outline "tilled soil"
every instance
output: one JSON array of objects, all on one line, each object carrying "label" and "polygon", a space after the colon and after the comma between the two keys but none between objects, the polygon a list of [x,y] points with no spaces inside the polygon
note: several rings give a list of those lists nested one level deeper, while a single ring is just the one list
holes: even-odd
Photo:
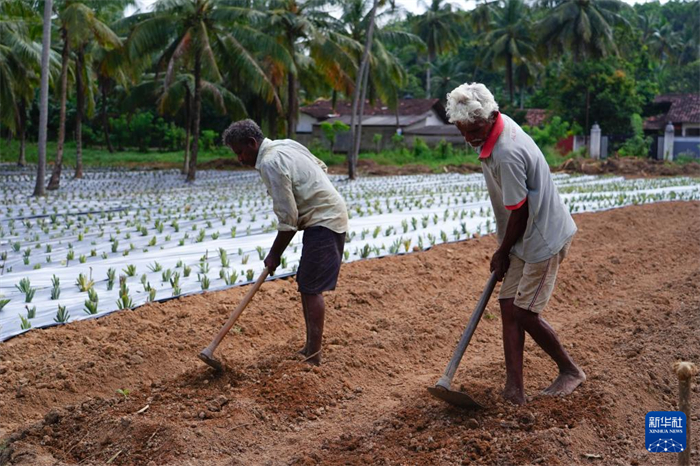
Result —
[{"label": "tilled soil", "polygon": [[[521,408],[501,401],[498,395],[504,381],[498,302],[493,298],[455,377],[455,387],[461,387],[485,405],[485,410],[461,410],[431,398],[425,389],[438,380],[487,279],[489,259],[496,245],[494,237],[438,246],[426,252],[344,264],[337,291],[326,294],[327,314],[323,366],[310,367],[294,354],[302,345],[304,326],[294,280],[267,282],[217,352],[228,368],[218,376],[196,359],[246,291],[242,287],[143,306],[102,318],[30,332],[0,345],[0,464],[33,465],[78,464],[147,465],[299,465],[616,464],[675,464],[675,454],[650,454],[644,448],[644,415],[650,410],[672,410],[676,406],[677,382],[671,366],[678,359],[700,362],[700,203],[663,203],[575,216],[579,230],[568,258],[561,266],[557,289],[544,314],[589,378],[570,398],[550,398],[537,395],[557,375],[553,362],[528,338],[526,343],[525,376],[530,402]],[[700,433],[698,388],[695,384],[693,420],[695,432],[693,463],[697,465]]]}]

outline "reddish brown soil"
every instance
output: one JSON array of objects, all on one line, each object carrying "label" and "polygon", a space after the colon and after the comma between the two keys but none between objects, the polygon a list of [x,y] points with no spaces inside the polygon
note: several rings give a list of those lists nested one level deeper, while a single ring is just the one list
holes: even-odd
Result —
[{"label": "reddish brown soil", "polygon": [[[554,171],[581,174],[610,174],[623,175],[631,177],[680,176],[700,176],[700,163],[694,162],[682,164],[632,157],[612,157],[604,160],[595,160],[584,158],[569,159],[558,167],[551,169]],[[432,173],[435,171],[426,165],[415,164],[400,166],[392,166],[380,165],[372,160],[358,160],[358,172],[364,175],[391,176]],[[481,165],[466,164],[448,165],[442,168],[442,172],[459,173],[468,173],[481,172]],[[347,175],[347,166],[338,165],[329,167],[329,172],[334,174]]]},{"label": "reddish brown soil", "polygon": [[691,162],[683,164],[633,157],[613,157],[603,160],[595,160],[584,158],[569,159],[557,168],[556,171],[562,171],[572,173],[581,173],[590,175],[601,174],[609,174],[626,175],[634,177],[665,176],[696,176],[700,175],[700,163],[696,162]]},{"label": "reddish brown soil", "polygon": [[[677,383],[671,364],[678,359],[700,362],[700,203],[664,203],[575,216],[580,230],[560,274],[557,291],[545,313],[572,354],[588,374],[589,380],[568,399],[536,397],[557,374],[553,363],[528,339],[526,346],[526,391],[535,398],[522,408],[504,403],[497,397],[504,380],[498,305],[493,298],[454,380],[487,407],[481,411],[464,411],[432,399],[425,390],[441,375],[488,275],[488,260],[496,244],[493,237],[440,246],[425,252],[344,265],[338,290],[327,295],[328,314],[323,366],[310,367],[293,356],[304,338],[300,304],[292,279],[266,283],[218,351],[229,368],[219,377],[195,358],[247,290],[240,288],[194,296],[114,314],[106,317],[28,333],[0,345],[0,464],[37,465],[76,464],[153,465],[411,464],[426,465],[489,464],[675,464],[675,455],[648,454],[644,449],[644,415],[651,410],[671,410],[676,404]],[[700,402],[697,384],[693,390],[694,450],[698,450]],[[129,389],[128,399],[114,392]]]}]

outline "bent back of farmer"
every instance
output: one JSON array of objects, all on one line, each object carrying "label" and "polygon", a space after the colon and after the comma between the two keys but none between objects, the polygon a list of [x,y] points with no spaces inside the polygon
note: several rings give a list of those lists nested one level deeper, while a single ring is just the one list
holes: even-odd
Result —
[{"label": "bent back of farmer", "polygon": [[230,147],[244,165],[255,167],[273,200],[273,209],[278,219],[278,233],[264,263],[271,273],[279,266],[282,254],[298,230],[304,230],[302,254],[296,277],[301,298],[306,327],[306,343],[299,353],[311,364],[320,364],[325,313],[325,305],[322,293],[335,289],[341,264],[348,223],[348,216],[345,202],[329,180],[325,164],[317,158],[304,146],[293,140],[271,140],[265,137],[256,123],[251,120],[234,122],[224,133],[224,143]]},{"label": "bent back of farmer", "polygon": [[478,151],[496,222],[499,247],[492,257],[491,268],[499,281],[503,281],[499,294],[503,328],[503,339],[506,368],[506,382],[503,395],[508,400],[521,405],[526,401],[523,380],[523,360],[524,336],[527,332],[535,341],[557,364],[560,375],[543,393],[554,395],[567,395],[585,380],[585,374],[573,361],[560,342],[555,331],[541,316],[553,292],[559,265],[567,254],[577,229],[572,217],[560,197],[543,154],[531,138],[509,117],[500,113],[492,94],[482,83],[462,84],[448,94],[446,109],[451,122],[455,124],[467,142]]}]

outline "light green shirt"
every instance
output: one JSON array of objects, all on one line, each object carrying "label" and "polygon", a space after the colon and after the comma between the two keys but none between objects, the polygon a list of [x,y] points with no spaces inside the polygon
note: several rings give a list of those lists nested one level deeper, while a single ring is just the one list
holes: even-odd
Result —
[{"label": "light green shirt", "polygon": [[306,147],[291,139],[271,140],[266,137],[260,146],[255,167],[273,200],[273,209],[279,221],[278,231],[295,231],[317,226],[323,226],[337,233],[348,232],[348,216],[345,202],[328,178],[326,165],[312,154]]}]

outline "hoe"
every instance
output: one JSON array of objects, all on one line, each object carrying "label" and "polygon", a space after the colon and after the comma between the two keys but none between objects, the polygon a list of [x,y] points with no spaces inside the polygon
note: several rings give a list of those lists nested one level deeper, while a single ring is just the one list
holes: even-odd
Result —
[{"label": "hoe", "polygon": [[238,306],[232,313],[227,321],[212,341],[208,347],[201,351],[198,357],[204,362],[213,368],[217,371],[221,371],[223,367],[222,363],[213,357],[214,352],[236,321],[240,315],[249,303],[269,274],[267,267],[265,267],[255,283]]},{"label": "hoe", "polygon": [[496,284],[496,277],[493,273],[489,279],[465,330],[463,333],[450,361],[445,370],[444,374],[438,381],[434,387],[429,387],[428,390],[431,395],[455,406],[466,408],[480,408],[482,406],[466,393],[451,389],[451,385],[453,377],[468,345],[475,331]]}]

